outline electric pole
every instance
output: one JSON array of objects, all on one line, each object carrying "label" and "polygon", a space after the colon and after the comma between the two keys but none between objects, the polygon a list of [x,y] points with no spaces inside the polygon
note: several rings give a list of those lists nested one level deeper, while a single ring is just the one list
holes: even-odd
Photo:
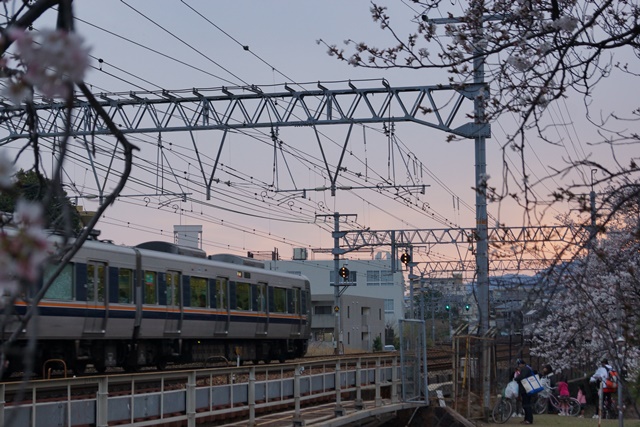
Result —
[{"label": "electric pole", "polygon": [[341,315],[341,302],[340,297],[343,291],[339,288],[351,285],[347,283],[340,285],[340,278],[348,279],[350,274],[349,270],[344,266],[340,268],[340,256],[347,252],[340,248],[340,239],[344,238],[345,232],[340,232],[340,218],[348,216],[357,216],[354,214],[341,214],[335,211],[333,214],[325,215],[317,215],[317,217],[333,217],[334,223],[334,230],[332,233],[334,244],[332,251],[334,262],[333,274],[334,298],[334,305],[333,309],[334,313],[334,355],[341,355],[342,336]]}]

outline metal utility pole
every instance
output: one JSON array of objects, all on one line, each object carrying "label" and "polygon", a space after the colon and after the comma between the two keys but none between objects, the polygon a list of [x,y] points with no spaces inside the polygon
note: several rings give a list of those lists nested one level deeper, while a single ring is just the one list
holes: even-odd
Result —
[{"label": "metal utility pole", "polygon": [[339,215],[336,211],[334,214],[334,233],[333,231],[334,247],[333,251],[334,259],[334,312],[335,316],[334,323],[334,339],[335,343],[334,354],[339,355],[342,353],[340,348],[342,340],[341,321],[340,289],[338,284],[339,278],[339,262],[340,256],[339,249],[340,251],[339,242]]},{"label": "metal utility pole", "polygon": [[[482,337],[489,329],[489,291],[488,268],[488,226],[487,205],[486,142],[488,124],[486,119],[485,104],[489,92],[484,79],[484,49],[482,45],[483,41],[483,0],[474,0],[471,4],[471,9],[475,11],[474,15],[480,17],[473,36],[474,46],[473,71],[473,85],[476,91],[473,99],[474,105],[474,118],[475,132],[474,136],[475,156],[476,217],[476,227],[475,231],[477,288],[479,327],[478,333]],[[490,408],[490,382],[489,351],[485,340],[483,340],[483,403],[485,408]],[[423,19],[436,23],[460,23],[459,19],[453,18],[429,19],[423,15]]]},{"label": "metal utility pole", "polygon": [[409,253],[405,252],[408,256],[406,264],[403,260],[403,264],[409,267],[409,272],[408,276],[409,284],[409,294],[410,298],[409,307],[409,312],[407,316],[408,319],[415,319],[415,304],[414,297],[415,299],[414,289],[416,280],[420,277],[414,274],[414,268],[416,264],[413,260],[413,247],[409,245]]},{"label": "metal utility pole", "polygon": [[[478,307],[479,311],[479,335],[484,336],[489,330],[490,325],[489,318],[489,288],[488,265],[488,237],[487,194],[486,153],[486,137],[479,133],[475,138],[475,147],[476,201],[476,228],[477,240],[476,244],[477,282]],[[480,45],[483,41],[483,22],[481,18],[474,39],[474,84],[485,86],[484,75],[484,54],[483,49]],[[486,411],[490,406],[490,351],[487,340],[482,340],[483,405]],[[486,125],[485,103],[488,96],[483,87],[478,93],[474,100],[474,123],[480,126]],[[483,0],[476,0],[472,5],[481,16],[483,11]]]},{"label": "metal utility pole", "polygon": [[[349,251],[347,251],[340,248],[340,239],[344,238],[345,232],[340,232],[340,218],[348,216],[357,216],[354,214],[341,214],[335,211],[333,214],[325,215],[317,215],[317,217],[333,217],[334,223],[334,231],[331,233],[334,240],[334,245],[332,252],[334,259],[334,267],[333,271],[334,283],[334,332],[334,355],[340,355],[342,347],[341,304],[340,296],[344,292],[339,288],[350,286],[350,284],[340,284],[340,256]],[[344,267],[347,274],[349,274],[348,269]]]}]

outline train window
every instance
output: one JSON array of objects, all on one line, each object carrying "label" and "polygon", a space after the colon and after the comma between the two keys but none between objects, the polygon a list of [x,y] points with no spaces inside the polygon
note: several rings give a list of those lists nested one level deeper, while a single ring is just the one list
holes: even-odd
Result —
[{"label": "train window", "polygon": [[207,307],[207,279],[192,276],[190,279],[191,298],[190,305],[192,307]]},{"label": "train window", "polygon": [[118,303],[132,303],[132,297],[133,272],[131,269],[121,268],[118,273],[119,277],[118,286]]},{"label": "train window", "polygon": [[[43,297],[46,299],[65,300],[73,300],[74,297],[73,292],[73,264],[67,264],[53,282]],[[43,277],[45,283],[50,279],[54,271],[59,265],[46,265]]]},{"label": "train window", "polygon": [[157,273],[152,271],[145,271],[144,276],[144,304],[158,304],[157,285]]},{"label": "train window", "polygon": [[105,291],[107,267],[106,263],[101,262],[89,261],[87,264],[87,301],[104,302],[105,300]]},{"label": "train window", "polygon": [[180,306],[180,294],[181,296],[180,287],[180,273],[173,271],[168,271],[166,274],[166,286],[167,302],[167,306]]},{"label": "train window", "polygon": [[275,312],[282,313],[287,313],[286,307],[287,309],[286,300],[286,289],[282,288],[275,288],[273,293],[274,297],[274,306]]},{"label": "train window", "polygon": [[251,288],[250,284],[241,282],[236,282],[236,309],[239,310],[249,311],[251,308],[250,304],[251,298]]},{"label": "train window", "polygon": [[216,308],[223,309],[228,309],[227,299],[228,291],[227,292],[228,286],[228,280],[225,278],[216,278],[215,291],[215,296]]}]

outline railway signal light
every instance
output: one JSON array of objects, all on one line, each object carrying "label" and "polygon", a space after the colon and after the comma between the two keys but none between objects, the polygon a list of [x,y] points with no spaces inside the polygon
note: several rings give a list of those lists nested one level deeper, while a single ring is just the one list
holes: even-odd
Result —
[{"label": "railway signal light", "polygon": [[449,304],[446,304],[445,307],[446,311],[450,311],[451,307]]},{"label": "railway signal light", "polygon": [[407,253],[406,252],[402,254],[400,259],[402,263],[406,265],[411,262],[411,256]]},{"label": "railway signal light", "polygon": [[470,304],[466,304],[465,306],[465,310],[468,311],[470,310]]},{"label": "railway signal light", "polygon": [[344,279],[347,279],[349,276],[349,270],[347,267],[343,266],[339,271],[339,275]]}]

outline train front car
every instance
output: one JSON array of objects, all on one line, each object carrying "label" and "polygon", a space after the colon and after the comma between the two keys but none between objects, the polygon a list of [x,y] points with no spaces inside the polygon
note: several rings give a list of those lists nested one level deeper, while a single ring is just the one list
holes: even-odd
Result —
[{"label": "train front car", "polygon": [[[9,355],[9,370],[21,370],[28,336],[35,336],[39,342],[35,356],[35,366],[43,366],[52,360],[62,360],[77,374],[81,374],[91,364],[98,373],[117,366],[132,372],[148,365],[162,369],[171,363],[175,364],[226,360],[264,362],[302,357],[306,353],[311,327],[311,299],[309,282],[305,277],[266,270],[261,263],[240,257],[226,255],[207,258],[203,251],[179,246],[164,242],[150,242],[132,248],[96,241],[87,241],[69,264],[65,266],[40,303],[38,318],[30,322]],[[45,267],[45,280],[56,266]],[[27,307],[17,306],[18,315],[23,314]],[[13,331],[5,329],[5,337]]]}]

